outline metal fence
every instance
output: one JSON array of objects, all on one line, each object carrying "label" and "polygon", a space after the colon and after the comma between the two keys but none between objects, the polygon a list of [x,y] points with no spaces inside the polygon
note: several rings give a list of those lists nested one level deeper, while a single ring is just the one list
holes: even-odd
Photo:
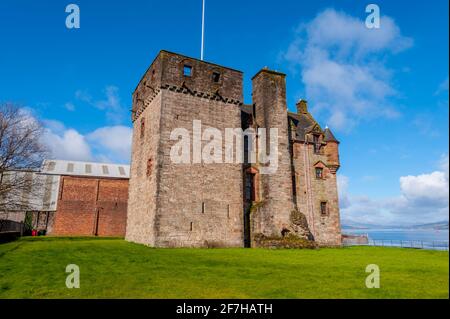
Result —
[{"label": "metal fence", "polygon": [[10,220],[0,220],[0,231],[1,233],[6,232],[18,232],[21,234],[23,234],[24,230],[24,223],[22,222],[18,222]]},{"label": "metal fence", "polygon": [[378,239],[369,239],[367,244],[344,243],[344,246],[368,246],[391,247],[407,248],[420,249],[427,249],[442,250],[449,251],[449,241],[435,241],[413,240],[400,240]]}]

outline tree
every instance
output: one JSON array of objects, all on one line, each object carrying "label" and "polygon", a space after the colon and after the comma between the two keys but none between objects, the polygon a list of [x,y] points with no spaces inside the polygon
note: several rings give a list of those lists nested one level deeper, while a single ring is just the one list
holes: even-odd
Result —
[{"label": "tree", "polygon": [[22,108],[15,104],[9,103],[0,104],[0,212],[4,211],[25,210],[29,209],[30,199],[33,199],[33,191],[41,191],[41,178],[35,178],[33,172],[37,171],[41,164],[47,153],[47,148],[42,144],[41,139],[44,129],[40,122]]}]

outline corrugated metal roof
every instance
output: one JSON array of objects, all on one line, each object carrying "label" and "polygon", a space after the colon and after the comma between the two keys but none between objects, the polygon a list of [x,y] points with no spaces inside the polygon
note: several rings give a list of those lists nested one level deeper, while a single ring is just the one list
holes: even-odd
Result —
[{"label": "corrugated metal roof", "polygon": [[117,178],[129,178],[130,174],[130,165],[88,162],[60,160],[44,160],[41,170],[42,173],[54,175],[86,176]]}]

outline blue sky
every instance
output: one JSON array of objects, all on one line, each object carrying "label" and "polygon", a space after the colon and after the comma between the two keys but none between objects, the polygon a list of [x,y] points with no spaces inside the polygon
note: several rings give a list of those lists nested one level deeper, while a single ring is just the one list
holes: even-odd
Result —
[{"label": "blue sky", "polygon": [[[307,98],[312,112],[323,126],[329,125],[341,142],[341,168],[339,175],[343,221],[388,223],[448,220],[448,178],[448,1],[363,1],[351,0],[321,1],[207,0],[205,60],[245,71],[245,101],[250,102],[251,76],[265,66],[287,73],[289,108],[294,111],[296,99]],[[0,4],[0,101],[19,102],[46,125],[55,156],[62,158],[128,162],[129,148],[131,94],[140,78],[159,50],[164,49],[198,57],[200,48],[201,0],[139,1],[49,1],[2,0]],[[365,6],[374,2],[381,8],[381,29],[364,28]],[[65,7],[70,3],[78,4],[81,11],[81,29],[70,30],[65,27]]]}]

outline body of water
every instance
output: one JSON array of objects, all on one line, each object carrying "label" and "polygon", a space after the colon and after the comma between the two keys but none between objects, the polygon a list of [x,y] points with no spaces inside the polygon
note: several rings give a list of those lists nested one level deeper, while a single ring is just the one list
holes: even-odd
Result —
[{"label": "body of water", "polygon": [[367,234],[369,239],[369,245],[384,246],[408,247],[417,248],[425,248],[448,249],[449,235],[449,230],[428,230],[406,229],[344,229],[342,230],[342,234],[361,235]]}]

